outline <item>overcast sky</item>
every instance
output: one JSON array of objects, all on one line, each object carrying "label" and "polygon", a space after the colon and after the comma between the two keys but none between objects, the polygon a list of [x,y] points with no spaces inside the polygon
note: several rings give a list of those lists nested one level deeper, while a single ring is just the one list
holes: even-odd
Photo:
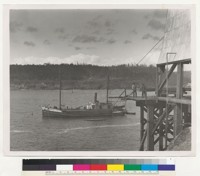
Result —
[{"label": "overcast sky", "polygon": [[[54,64],[67,63],[80,63],[100,65],[136,64],[164,34],[164,30],[167,10],[155,10],[150,10],[10,10],[10,50],[11,64],[39,64],[50,63]],[[157,63],[159,52],[154,51],[141,63],[148,64],[153,64]]]}]

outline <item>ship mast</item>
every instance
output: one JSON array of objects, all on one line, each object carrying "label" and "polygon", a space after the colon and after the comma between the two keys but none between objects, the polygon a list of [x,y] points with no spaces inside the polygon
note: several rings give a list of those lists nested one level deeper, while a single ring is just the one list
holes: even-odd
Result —
[{"label": "ship mast", "polygon": [[106,95],[106,101],[108,104],[108,100],[109,86],[109,80],[110,82],[109,74],[109,70],[106,72],[108,73],[107,76],[107,82]]},{"label": "ship mast", "polygon": [[59,68],[59,109],[61,109],[61,90],[62,86],[61,77],[61,65]]}]

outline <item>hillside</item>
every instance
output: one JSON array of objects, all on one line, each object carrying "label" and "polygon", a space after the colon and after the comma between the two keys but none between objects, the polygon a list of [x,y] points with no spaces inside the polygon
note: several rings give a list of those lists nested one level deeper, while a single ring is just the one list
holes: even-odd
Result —
[{"label": "hillside", "polygon": [[[10,65],[10,85],[11,89],[59,89],[59,71],[61,70],[62,89],[106,89],[106,81],[109,69],[110,81],[110,89],[131,88],[131,84],[134,82],[139,83],[137,84],[144,83],[149,88],[155,88],[156,72],[156,67],[152,66],[140,65],[124,65],[105,67],[106,66],[84,65],[85,64],[79,65],[69,64],[57,65],[52,65],[48,64],[44,65]],[[184,82],[190,82],[190,73],[188,73]],[[175,79],[172,79],[171,83],[175,82]]]}]

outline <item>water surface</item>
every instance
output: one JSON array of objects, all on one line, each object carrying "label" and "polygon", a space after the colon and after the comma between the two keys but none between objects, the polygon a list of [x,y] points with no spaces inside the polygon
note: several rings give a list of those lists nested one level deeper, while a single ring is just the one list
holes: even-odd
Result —
[{"label": "water surface", "polygon": [[[10,133],[11,137],[10,141],[11,151],[131,151],[138,150],[139,146],[139,108],[135,106],[135,102],[129,101],[126,104],[128,111],[136,112],[136,115],[128,115],[116,117],[103,117],[93,118],[89,117],[81,118],[42,118],[41,106],[47,105],[49,104],[58,106],[58,90],[11,90],[11,107]],[[98,92],[98,100],[105,102],[106,96],[106,90],[64,90],[62,93],[62,104],[65,104],[70,107],[76,107],[87,104],[89,101],[93,101],[95,92]],[[109,93],[112,95],[119,95],[123,90],[113,90]]]}]

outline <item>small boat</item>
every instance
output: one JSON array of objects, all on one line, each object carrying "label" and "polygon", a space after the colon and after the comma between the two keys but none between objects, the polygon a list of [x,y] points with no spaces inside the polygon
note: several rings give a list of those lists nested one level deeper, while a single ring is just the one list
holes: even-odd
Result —
[{"label": "small boat", "polygon": [[59,117],[57,116],[64,117],[97,117],[108,116],[112,116],[113,112],[113,109],[111,104],[103,103],[95,102],[97,103],[90,103],[82,107],[76,108],[64,108],[58,109],[57,107],[51,108],[53,107],[42,107],[42,113],[43,117]]},{"label": "small boat", "polygon": [[121,106],[119,107],[113,105],[112,103],[108,101],[109,76],[108,75],[107,90],[107,98],[106,102],[99,102],[97,99],[97,93],[95,93],[94,99],[94,103],[90,102],[87,104],[86,105],[75,108],[73,108],[63,107],[61,104],[61,78],[60,81],[59,100],[59,108],[55,106],[53,107],[48,106],[44,107],[42,107],[42,116],[45,117],[96,117],[115,116],[121,116],[125,115],[126,111],[124,110],[126,109]]}]

